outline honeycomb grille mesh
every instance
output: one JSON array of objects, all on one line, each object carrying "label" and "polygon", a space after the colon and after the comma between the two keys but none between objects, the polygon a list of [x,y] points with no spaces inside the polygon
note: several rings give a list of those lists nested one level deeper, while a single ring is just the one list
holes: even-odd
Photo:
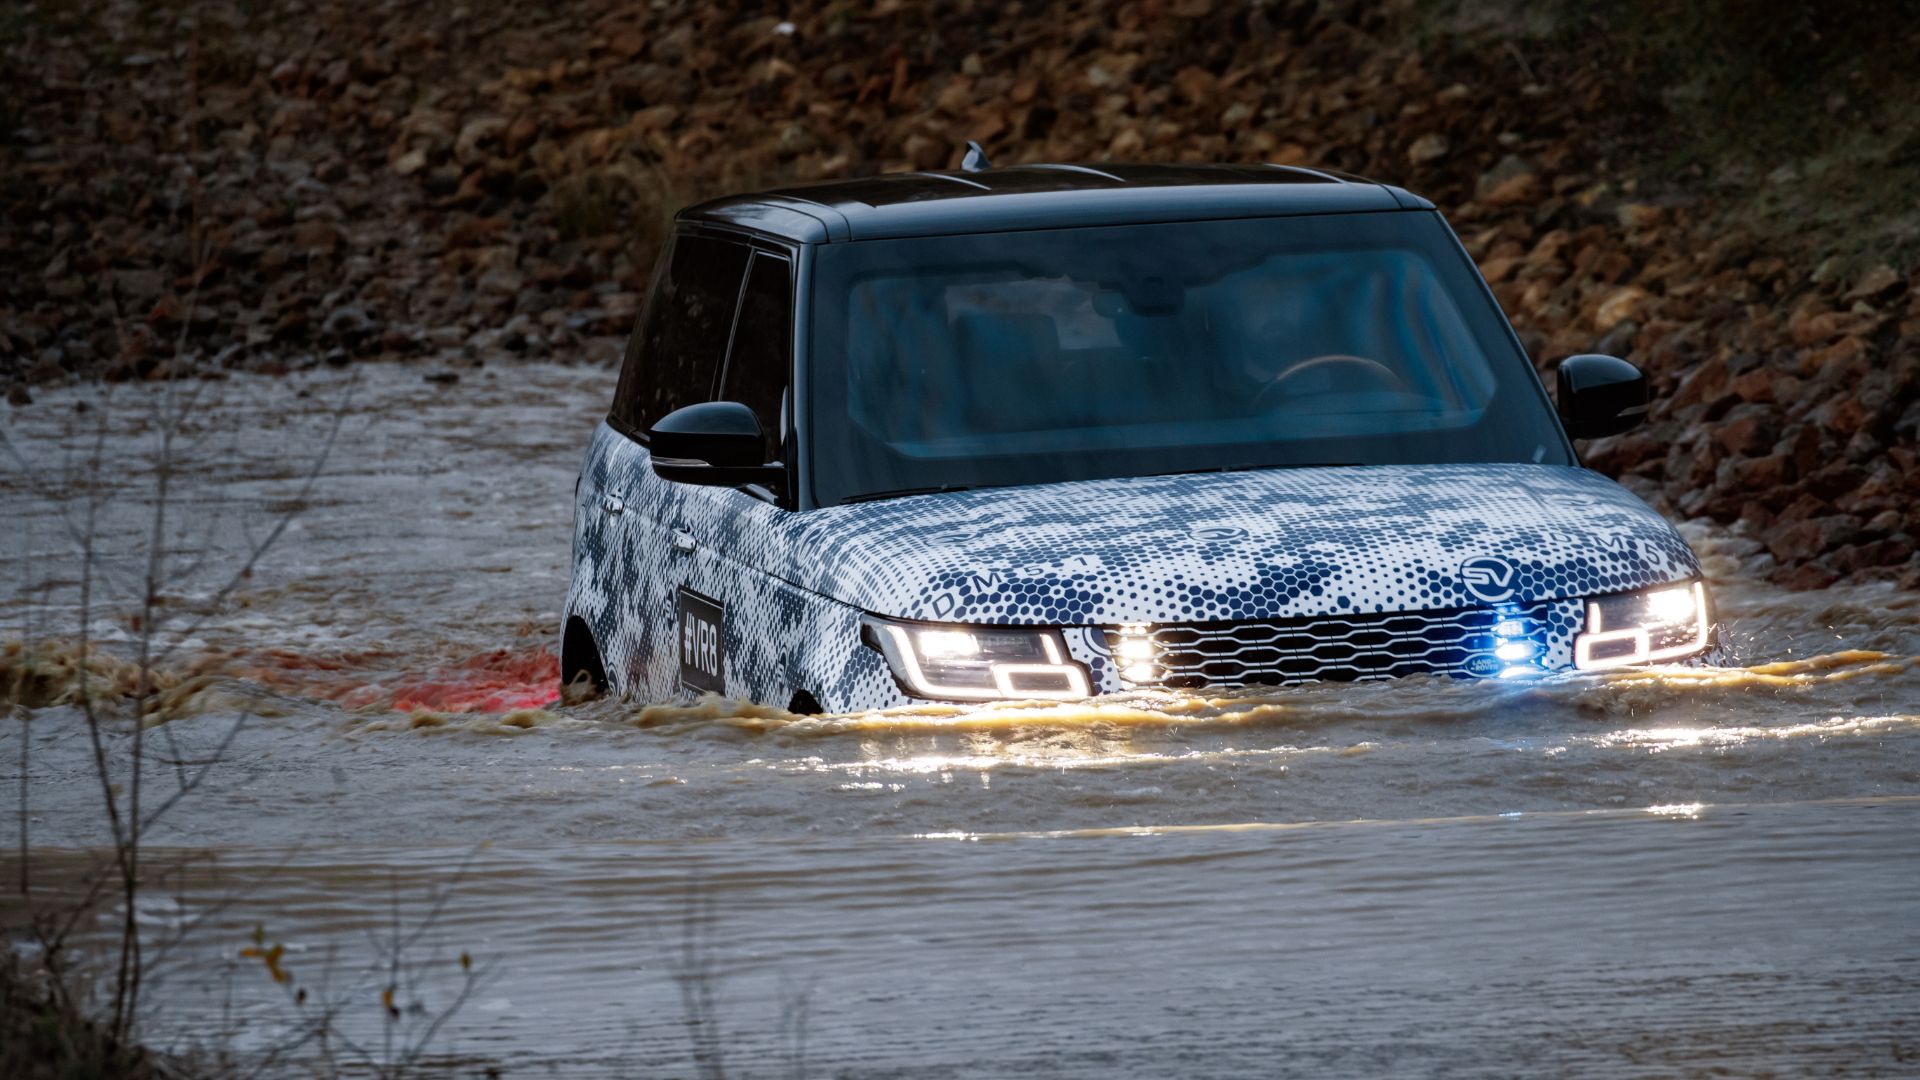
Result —
[{"label": "honeycomb grille mesh", "polygon": [[[1432,674],[1461,677],[1497,675],[1506,665],[1494,652],[1501,642],[1494,630],[1503,621],[1519,620],[1535,640],[1551,617],[1546,604],[1526,608],[1497,610],[1484,608],[1425,612],[1319,616],[1269,621],[1158,625],[1147,631],[1156,649],[1160,675],[1150,683],[1177,688],[1244,685],[1280,685],[1317,680],[1354,681]],[[1118,643],[1119,630],[1108,630],[1110,645]]]}]

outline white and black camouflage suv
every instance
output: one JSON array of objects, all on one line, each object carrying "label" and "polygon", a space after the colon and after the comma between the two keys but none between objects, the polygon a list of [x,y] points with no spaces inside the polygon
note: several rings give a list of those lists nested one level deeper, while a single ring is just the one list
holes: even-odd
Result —
[{"label": "white and black camouflage suv", "polygon": [[1571,441],[1625,431],[1646,412],[1646,380],[1624,360],[1584,354],[1558,365],[1558,413],[1494,298],[1433,204],[1392,186],[1290,166],[1029,166],[879,177],[727,198],[682,210],[578,484],[562,673],[647,702],[711,693],[805,711],[863,711],[927,700],[1070,698],[1152,688],[1230,687],[1427,674],[1511,678],[1704,657],[1714,645],[1713,617],[1695,556],[1668,523],[1622,487],[1580,466]]}]

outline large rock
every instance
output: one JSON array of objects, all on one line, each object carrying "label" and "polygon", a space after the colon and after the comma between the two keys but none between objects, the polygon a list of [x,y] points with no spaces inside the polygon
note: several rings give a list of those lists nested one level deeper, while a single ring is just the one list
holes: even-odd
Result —
[{"label": "large rock", "polygon": [[1809,560],[1841,546],[1861,539],[1862,523],[1859,518],[1849,515],[1834,515],[1795,522],[1779,529],[1766,540],[1767,548],[1776,560],[1784,564],[1796,564]]}]

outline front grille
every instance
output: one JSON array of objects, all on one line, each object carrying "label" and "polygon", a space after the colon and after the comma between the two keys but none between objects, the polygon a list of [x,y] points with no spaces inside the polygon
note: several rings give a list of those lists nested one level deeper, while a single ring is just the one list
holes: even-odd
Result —
[{"label": "front grille", "polygon": [[1463,677],[1496,675],[1510,664],[1494,652],[1504,641],[1495,630],[1522,631],[1515,639],[1538,643],[1550,615],[1545,605],[1512,609],[1461,609],[1427,612],[1315,616],[1269,621],[1162,625],[1108,631],[1110,646],[1118,648],[1124,634],[1144,634],[1154,643],[1157,666],[1151,679],[1129,678],[1133,684],[1187,688],[1257,684],[1278,685],[1316,680],[1353,681],[1431,674]]}]

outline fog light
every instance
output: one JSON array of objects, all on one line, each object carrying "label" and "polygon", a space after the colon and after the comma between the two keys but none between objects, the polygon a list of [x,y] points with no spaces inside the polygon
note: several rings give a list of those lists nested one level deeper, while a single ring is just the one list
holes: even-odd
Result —
[{"label": "fog light", "polygon": [[1524,641],[1507,641],[1498,646],[1495,651],[1496,658],[1508,662],[1524,660],[1533,656],[1536,650],[1532,643]]},{"label": "fog light", "polygon": [[1164,676],[1157,663],[1158,649],[1151,636],[1152,630],[1150,624],[1132,623],[1108,631],[1109,640],[1122,682],[1136,685],[1154,683]]}]

